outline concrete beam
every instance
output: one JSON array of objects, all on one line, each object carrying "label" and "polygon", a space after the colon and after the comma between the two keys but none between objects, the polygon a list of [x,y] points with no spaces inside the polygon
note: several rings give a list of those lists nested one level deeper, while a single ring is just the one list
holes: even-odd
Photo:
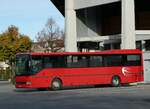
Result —
[{"label": "concrete beam", "polygon": [[149,40],[150,38],[150,30],[137,30],[135,31],[136,35],[136,41],[145,40]]},{"label": "concrete beam", "polygon": [[74,8],[75,9],[79,9],[91,7],[105,4],[116,2],[121,1],[119,0],[74,0],[75,3]]},{"label": "concrete beam", "polygon": [[91,41],[96,42],[100,42],[105,40],[109,40],[109,36],[103,36],[105,37],[101,36],[103,37],[99,36],[101,37],[78,37],[77,40],[78,42]]}]

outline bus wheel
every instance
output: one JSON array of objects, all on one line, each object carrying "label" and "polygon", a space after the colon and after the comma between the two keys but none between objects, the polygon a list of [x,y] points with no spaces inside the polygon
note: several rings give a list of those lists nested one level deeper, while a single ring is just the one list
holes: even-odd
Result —
[{"label": "bus wheel", "polygon": [[55,91],[58,90],[62,89],[62,84],[61,80],[56,78],[57,79],[54,79],[51,83],[51,89]]},{"label": "bus wheel", "polygon": [[120,84],[120,78],[117,76],[113,76],[112,78],[111,85],[114,87],[118,87]]}]

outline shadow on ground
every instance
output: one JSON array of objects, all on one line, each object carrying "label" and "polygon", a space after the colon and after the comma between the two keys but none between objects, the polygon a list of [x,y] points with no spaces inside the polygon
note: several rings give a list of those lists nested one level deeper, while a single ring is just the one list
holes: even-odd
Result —
[{"label": "shadow on ground", "polygon": [[[115,87],[113,87],[109,85],[89,85],[91,86],[87,85],[89,86],[85,85],[87,86],[79,86],[65,87],[62,89],[57,91],[73,90],[87,89],[101,88],[115,88]],[[15,88],[14,91],[17,92],[33,92],[46,91],[52,91],[55,92],[53,90],[45,89],[34,89],[20,88],[22,89],[18,88]],[[125,84],[123,85],[122,85],[118,87],[116,87],[117,88],[128,87],[132,87],[136,85],[131,85]]]}]

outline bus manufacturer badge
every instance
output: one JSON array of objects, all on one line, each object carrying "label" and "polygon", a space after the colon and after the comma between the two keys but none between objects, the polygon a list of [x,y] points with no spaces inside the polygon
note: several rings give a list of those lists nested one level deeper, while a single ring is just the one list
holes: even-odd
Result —
[{"label": "bus manufacturer badge", "polygon": [[125,77],[127,72],[128,74],[128,71],[126,67],[123,67],[122,69],[122,73]]}]

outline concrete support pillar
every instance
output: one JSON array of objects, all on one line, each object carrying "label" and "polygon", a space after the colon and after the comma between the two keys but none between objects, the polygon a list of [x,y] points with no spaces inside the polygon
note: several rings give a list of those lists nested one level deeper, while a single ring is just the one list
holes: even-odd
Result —
[{"label": "concrete support pillar", "polygon": [[121,0],[122,4],[122,41],[121,48],[124,49],[134,49],[136,48],[135,39],[135,11],[134,4],[134,0]]},{"label": "concrete support pillar", "polygon": [[77,50],[77,38],[76,23],[76,13],[74,9],[74,0],[65,0],[65,51],[68,52],[76,52]]},{"label": "concrete support pillar", "polygon": [[141,43],[142,43],[142,50],[144,53],[145,49],[145,43],[146,43],[143,39]]}]

